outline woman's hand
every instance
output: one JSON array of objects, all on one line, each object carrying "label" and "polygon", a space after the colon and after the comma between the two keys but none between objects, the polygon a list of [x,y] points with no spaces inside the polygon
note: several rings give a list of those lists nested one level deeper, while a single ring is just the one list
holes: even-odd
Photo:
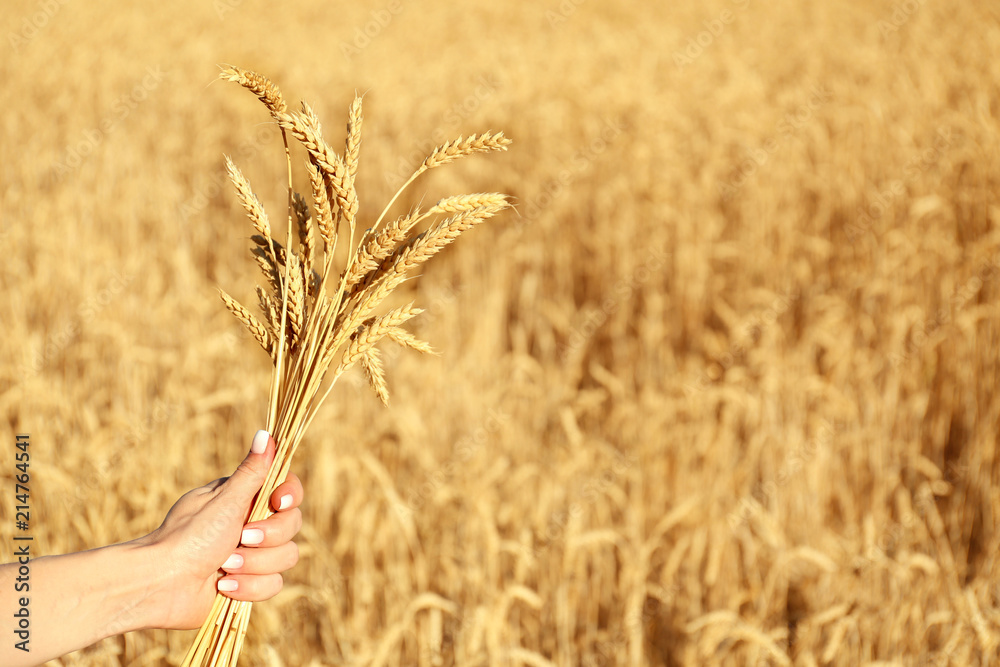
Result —
[{"label": "woman's hand", "polygon": [[281,590],[283,582],[281,573],[295,565],[298,559],[298,546],[291,540],[303,524],[299,507],[303,497],[302,484],[293,473],[270,496],[270,508],[277,513],[267,519],[246,525],[254,498],[264,482],[275,453],[275,442],[265,431],[257,431],[249,454],[232,475],[191,491],[180,498],[157,530],[137,541],[165,571],[156,590],[151,592],[150,609],[156,610],[149,622],[152,627],[172,629],[198,628],[210,613],[217,591],[237,600],[259,601],[271,598]]},{"label": "woman's hand", "polygon": [[[0,665],[19,667],[36,664],[84,647],[109,636],[144,628],[190,629],[200,626],[210,612],[217,590],[237,600],[263,600],[274,596],[282,587],[281,573],[296,563],[299,549],[291,540],[301,526],[302,485],[293,474],[270,495],[269,502],[277,514],[243,528],[255,496],[261,488],[275,454],[275,444],[265,431],[259,431],[245,460],[232,475],[185,494],[170,511],[161,526],[151,534],[133,541],[64,555],[33,558],[0,566],[0,618],[18,620],[16,609],[30,605],[30,645],[17,646],[12,638],[0,644]],[[5,593],[14,589],[19,576],[25,581],[22,598]],[[30,567],[30,577],[20,569]]]}]

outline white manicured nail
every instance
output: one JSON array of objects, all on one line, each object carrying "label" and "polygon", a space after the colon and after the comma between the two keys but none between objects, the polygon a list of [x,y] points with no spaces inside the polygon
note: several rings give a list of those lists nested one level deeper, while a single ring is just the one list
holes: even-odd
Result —
[{"label": "white manicured nail", "polygon": [[264,538],[263,530],[254,528],[252,529],[243,529],[241,541],[243,545],[255,545],[260,544]]},{"label": "white manicured nail", "polygon": [[232,553],[222,566],[224,570],[236,569],[240,567],[244,564],[244,559],[240,554]]},{"label": "white manicured nail", "polygon": [[226,579],[221,579],[217,585],[217,589],[221,592],[232,592],[238,590],[238,582],[234,580]]},{"label": "white manicured nail", "polygon": [[293,501],[293,496],[290,494],[285,494],[280,499],[279,506],[278,510],[284,510],[290,507]]},{"label": "white manicured nail", "polygon": [[255,454],[263,454],[266,450],[269,438],[269,433],[265,430],[258,430],[252,441],[251,452]]}]

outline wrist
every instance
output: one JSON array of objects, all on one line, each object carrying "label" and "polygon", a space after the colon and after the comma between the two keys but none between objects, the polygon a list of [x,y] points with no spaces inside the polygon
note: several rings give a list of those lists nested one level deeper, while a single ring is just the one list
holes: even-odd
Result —
[{"label": "wrist", "polygon": [[112,598],[109,602],[105,636],[112,636],[141,629],[163,627],[161,617],[164,611],[160,602],[164,593],[170,589],[168,569],[161,567],[156,544],[143,539],[106,547],[113,574],[117,575],[116,585],[112,587]]},{"label": "wrist", "polygon": [[139,542],[121,544],[75,553],[33,559],[31,568],[32,646],[39,646],[36,663],[53,658],[87,646],[108,637],[155,625],[159,614],[154,593],[162,583],[155,570],[155,562]]}]

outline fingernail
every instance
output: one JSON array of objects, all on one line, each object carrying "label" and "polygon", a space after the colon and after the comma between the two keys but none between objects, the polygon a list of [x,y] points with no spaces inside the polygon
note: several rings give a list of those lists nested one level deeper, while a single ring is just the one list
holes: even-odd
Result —
[{"label": "fingernail", "polygon": [[252,528],[243,530],[241,541],[243,545],[253,545],[260,544],[264,538],[263,530]]},{"label": "fingernail", "polygon": [[244,559],[240,554],[232,553],[222,566],[222,569],[227,570],[240,568],[244,563]]},{"label": "fingernail", "polygon": [[269,433],[265,430],[258,430],[252,441],[251,452],[255,454],[263,454],[266,450],[269,438]]},{"label": "fingernail", "polygon": [[217,589],[221,592],[231,592],[236,591],[238,587],[238,583],[236,580],[228,579],[220,579],[217,585]]},{"label": "fingernail", "polygon": [[280,499],[279,506],[278,510],[284,510],[290,507],[293,501],[293,496],[290,494],[285,494]]}]

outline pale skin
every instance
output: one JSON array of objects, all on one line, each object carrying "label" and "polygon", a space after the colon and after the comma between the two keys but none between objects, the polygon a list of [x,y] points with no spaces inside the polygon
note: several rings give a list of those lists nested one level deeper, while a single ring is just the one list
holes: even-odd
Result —
[{"label": "pale skin", "polygon": [[[270,506],[276,513],[268,519],[244,525],[254,497],[262,485],[275,454],[275,442],[263,430],[256,435],[250,452],[234,474],[188,492],[175,503],[158,529],[137,540],[76,553],[30,559],[29,592],[15,592],[19,563],[0,565],[0,664],[11,667],[33,666],[89,645],[107,637],[145,628],[197,629],[208,615],[218,591],[236,600],[261,601],[275,596],[283,586],[282,573],[298,561],[298,547],[292,539],[301,527],[302,484],[293,473],[270,496]],[[20,597],[30,597],[30,653],[15,649]]]}]

